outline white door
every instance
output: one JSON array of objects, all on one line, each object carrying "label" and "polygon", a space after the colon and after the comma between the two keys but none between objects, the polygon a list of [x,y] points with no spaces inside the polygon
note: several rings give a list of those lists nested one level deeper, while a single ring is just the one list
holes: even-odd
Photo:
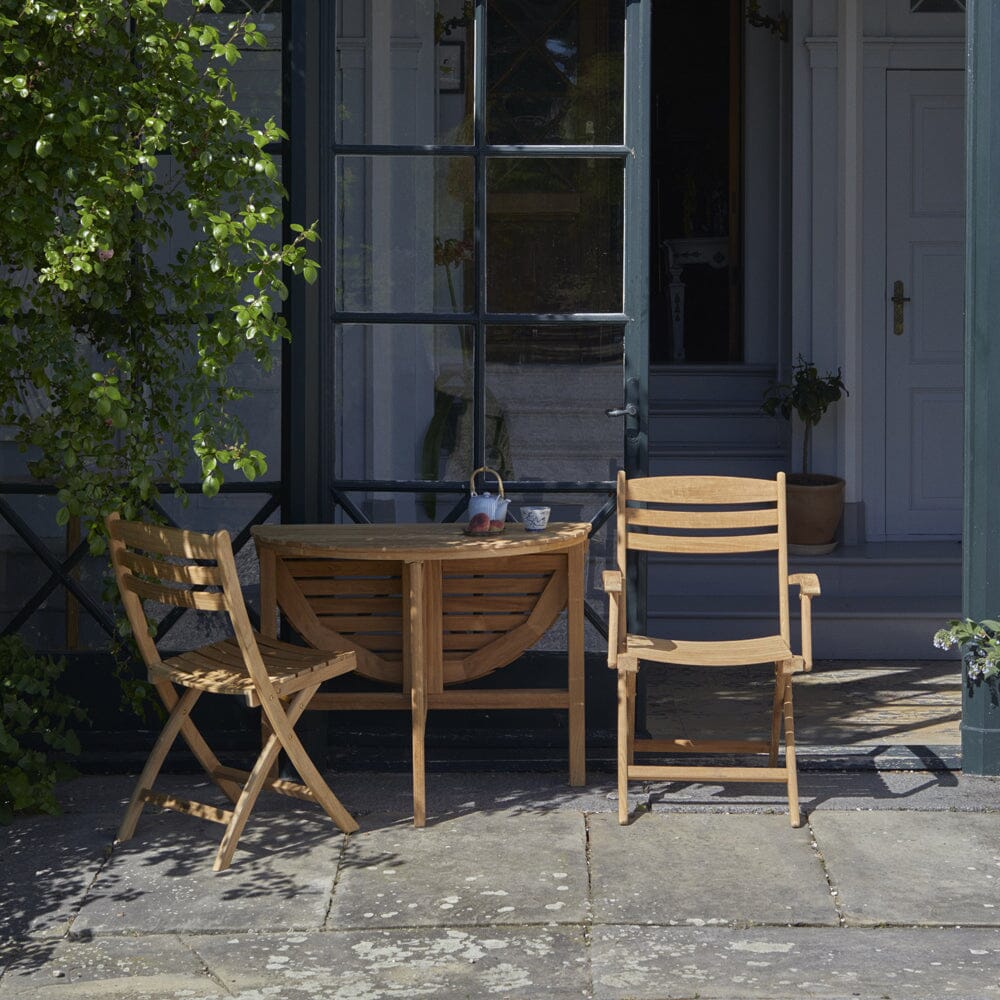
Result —
[{"label": "white door", "polygon": [[888,71],[886,139],[886,328],[885,332],[886,538],[960,538],[962,514],[964,239],[964,73],[957,71]]}]

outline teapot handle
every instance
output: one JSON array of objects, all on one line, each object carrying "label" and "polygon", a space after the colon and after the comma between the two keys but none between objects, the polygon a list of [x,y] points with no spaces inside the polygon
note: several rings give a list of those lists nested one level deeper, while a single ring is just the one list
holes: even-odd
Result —
[{"label": "teapot handle", "polygon": [[498,496],[504,499],[504,485],[499,473],[494,468],[483,466],[474,470],[471,475],[469,487],[470,491],[470,496],[476,495],[475,486],[475,476],[481,472],[484,473],[490,473],[495,476],[498,484]]}]

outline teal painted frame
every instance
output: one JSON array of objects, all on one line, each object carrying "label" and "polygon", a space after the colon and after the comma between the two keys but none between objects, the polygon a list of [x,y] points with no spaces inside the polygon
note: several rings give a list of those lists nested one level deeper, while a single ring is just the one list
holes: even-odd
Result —
[{"label": "teal painted frame", "polygon": [[[989,0],[970,0],[967,16],[966,195],[967,238],[965,360],[965,498],[963,532],[963,614],[975,619],[994,618],[1000,614],[1000,331],[996,320],[1000,312],[1000,216],[995,208],[1000,200],[1000,130],[996,125],[1000,110],[1000,7]],[[981,775],[1000,775],[1000,685],[964,682],[961,731],[963,772]]]}]

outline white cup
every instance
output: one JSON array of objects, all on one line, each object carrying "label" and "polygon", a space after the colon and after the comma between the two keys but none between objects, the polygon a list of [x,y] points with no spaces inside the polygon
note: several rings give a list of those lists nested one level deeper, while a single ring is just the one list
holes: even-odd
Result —
[{"label": "white cup", "polygon": [[525,530],[530,531],[539,531],[546,528],[550,517],[550,508],[546,506],[522,506],[520,510],[522,520]]}]

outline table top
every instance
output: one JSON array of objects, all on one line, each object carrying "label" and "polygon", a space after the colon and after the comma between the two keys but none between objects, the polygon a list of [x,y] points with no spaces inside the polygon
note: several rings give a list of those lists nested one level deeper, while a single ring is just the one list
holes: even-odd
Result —
[{"label": "table top", "polygon": [[400,559],[404,561],[470,559],[510,556],[523,552],[559,551],[570,549],[587,540],[591,527],[590,522],[552,522],[542,531],[526,531],[522,524],[508,523],[502,533],[467,536],[464,523],[434,524],[352,524],[258,525],[251,530],[259,548],[272,549],[284,556],[330,556],[334,553],[356,559]]}]

